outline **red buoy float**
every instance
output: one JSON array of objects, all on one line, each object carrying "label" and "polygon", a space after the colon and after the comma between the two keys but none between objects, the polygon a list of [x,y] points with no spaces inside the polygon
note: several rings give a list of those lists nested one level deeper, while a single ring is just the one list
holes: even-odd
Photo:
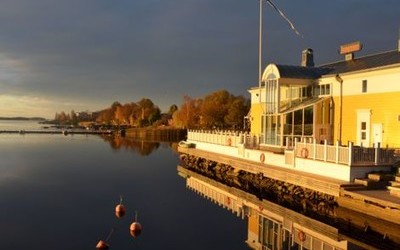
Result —
[{"label": "red buoy float", "polygon": [[109,246],[105,241],[101,240],[97,243],[96,248],[97,249],[109,249]]},{"label": "red buoy float", "polygon": [[125,207],[122,203],[122,195],[120,195],[120,202],[115,208],[115,214],[117,218],[120,218],[124,216],[126,212],[126,208]]},{"label": "red buoy float", "polygon": [[130,233],[134,238],[135,236],[135,238],[141,234],[142,228],[141,224],[138,222],[133,222],[130,226]]},{"label": "red buoy float", "polygon": [[141,234],[142,228],[141,224],[138,222],[137,221],[137,210],[135,213],[135,220],[132,224],[131,222],[130,229],[130,234],[135,238]]},{"label": "red buoy float", "polygon": [[110,232],[105,241],[101,240],[100,239],[96,246],[96,249],[109,249],[109,244],[107,243],[112,235],[114,231],[114,228],[112,228],[111,232]]}]

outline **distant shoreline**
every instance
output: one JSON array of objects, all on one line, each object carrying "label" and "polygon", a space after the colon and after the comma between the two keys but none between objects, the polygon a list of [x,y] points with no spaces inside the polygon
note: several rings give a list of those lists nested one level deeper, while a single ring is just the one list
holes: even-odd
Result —
[{"label": "distant shoreline", "polygon": [[40,117],[0,117],[0,120],[11,120],[28,121],[44,121],[47,119]]}]

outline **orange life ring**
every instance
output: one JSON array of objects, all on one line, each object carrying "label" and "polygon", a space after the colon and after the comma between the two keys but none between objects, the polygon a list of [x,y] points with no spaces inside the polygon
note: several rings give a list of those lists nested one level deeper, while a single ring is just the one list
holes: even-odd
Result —
[{"label": "orange life ring", "polygon": [[301,151],[301,157],[304,158],[308,158],[309,153],[307,148],[302,148]]},{"label": "orange life ring", "polygon": [[265,157],[264,153],[261,153],[260,156],[260,162],[264,163],[265,159]]},{"label": "orange life ring", "polygon": [[230,136],[227,140],[227,145],[230,146],[231,146],[231,141],[232,143]]},{"label": "orange life ring", "polygon": [[304,232],[300,230],[298,234],[298,237],[300,241],[304,242],[306,240],[306,236]]}]

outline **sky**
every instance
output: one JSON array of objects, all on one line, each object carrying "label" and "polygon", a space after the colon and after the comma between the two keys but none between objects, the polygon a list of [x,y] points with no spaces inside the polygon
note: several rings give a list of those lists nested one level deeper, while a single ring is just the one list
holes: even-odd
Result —
[{"label": "sky", "polygon": [[[258,85],[258,56],[259,0],[167,0],[0,0],[0,117],[35,116],[53,119],[56,112],[67,111],[96,111],[109,107],[115,100],[121,103],[136,102],[145,97],[151,99],[165,113],[172,104],[181,105],[185,95],[196,98],[224,89],[235,95],[249,96],[247,89]],[[372,54],[397,49],[400,24],[400,0],[339,0],[331,1],[309,0],[273,0],[293,23],[302,36],[296,35],[282,17],[264,1],[263,12],[263,68],[269,63],[299,65],[303,48],[314,49],[314,60],[317,65],[344,60],[338,51],[340,45],[361,40],[364,49],[355,56]]]}]

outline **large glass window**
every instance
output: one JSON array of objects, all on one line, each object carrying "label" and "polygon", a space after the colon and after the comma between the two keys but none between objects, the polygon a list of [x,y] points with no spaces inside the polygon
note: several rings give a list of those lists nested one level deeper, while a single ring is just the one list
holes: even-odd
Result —
[{"label": "large glass window", "polygon": [[277,107],[278,109],[278,87],[277,80],[267,80],[265,87],[266,89],[266,113],[269,114],[273,114],[278,112]]},{"label": "large glass window", "polygon": [[314,90],[314,94],[315,96],[326,95],[330,95],[331,93],[331,87],[330,85],[332,84],[323,84],[316,86]]}]

